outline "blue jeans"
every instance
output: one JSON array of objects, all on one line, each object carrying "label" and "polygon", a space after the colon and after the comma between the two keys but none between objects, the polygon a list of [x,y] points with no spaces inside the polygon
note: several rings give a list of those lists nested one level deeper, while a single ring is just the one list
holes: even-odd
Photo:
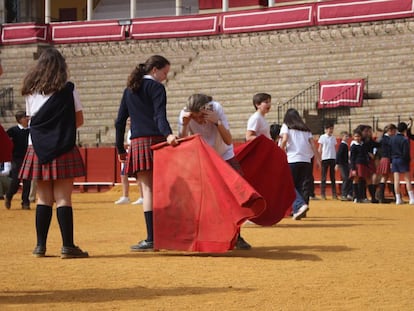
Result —
[{"label": "blue jeans", "polygon": [[297,162],[293,163],[289,163],[289,165],[292,175],[294,182],[295,187],[298,192],[304,200],[306,204],[309,204],[309,198],[311,190],[311,185],[313,182],[312,170],[313,168],[311,163],[305,162]]},{"label": "blue jeans", "polygon": [[306,204],[305,200],[303,198],[297,190],[295,187],[295,189],[296,197],[293,203],[293,213],[297,213],[300,207],[301,207],[305,204]]}]

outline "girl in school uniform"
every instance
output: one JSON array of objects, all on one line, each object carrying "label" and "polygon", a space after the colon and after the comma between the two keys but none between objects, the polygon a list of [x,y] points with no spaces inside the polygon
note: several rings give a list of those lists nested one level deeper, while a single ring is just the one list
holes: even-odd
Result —
[{"label": "girl in school uniform", "polygon": [[[136,244],[131,246],[130,251],[153,251],[153,201],[152,197],[153,183],[153,160],[151,146],[152,145],[165,141],[169,144],[174,145],[178,144],[176,136],[172,134],[171,128],[166,116],[166,110],[167,100],[165,86],[161,83],[166,79],[170,69],[170,64],[168,60],[162,56],[158,55],[153,55],[143,63],[136,66],[130,75],[127,82],[127,87],[124,91],[118,112],[118,116],[115,122],[116,134],[116,146],[118,153],[119,160],[126,162],[125,171],[129,176],[136,176],[141,181],[143,196],[143,208],[147,231],[147,237]],[[124,147],[125,128],[128,117],[130,119],[131,138],[128,154]]]},{"label": "girl in school uniform", "polygon": [[37,190],[38,196],[36,210],[36,222],[37,244],[32,254],[37,257],[44,257],[46,252],[46,242],[52,215],[52,206],[56,201],[57,211],[57,217],[62,237],[63,244],[61,251],[61,258],[84,258],[90,256],[74,244],[73,229],[73,215],[71,198],[74,178],[85,175],[84,164],[76,144],[76,129],[83,124],[82,106],[73,83],[67,81],[67,65],[64,58],[59,51],[53,48],[47,48],[41,55],[33,69],[31,69],[23,80],[22,93],[26,100],[26,112],[30,119],[30,129],[29,144],[20,174],[20,179],[37,180]]}]

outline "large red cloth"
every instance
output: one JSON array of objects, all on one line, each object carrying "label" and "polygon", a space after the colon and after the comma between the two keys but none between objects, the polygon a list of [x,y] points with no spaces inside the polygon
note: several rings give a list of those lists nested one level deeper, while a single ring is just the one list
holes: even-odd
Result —
[{"label": "large red cloth", "polygon": [[255,139],[239,146],[235,149],[236,157],[240,163],[244,173],[244,177],[263,197],[266,201],[266,208],[264,212],[249,220],[261,226],[270,226],[275,224],[285,217],[295,198],[294,184],[290,169],[287,160],[286,153],[281,149],[271,140],[262,135]]},{"label": "large red cloth", "polygon": [[224,252],[233,249],[240,227],[245,221],[262,213],[266,204],[263,198],[252,188],[248,182],[227,163],[198,135],[194,135],[182,140],[178,146],[173,147],[164,143],[154,146],[153,196],[154,228],[154,248],[159,249],[206,252]]},{"label": "large red cloth", "polygon": [[12,158],[13,142],[5,131],[3,127],[0,124],[0,147],[1,145],[0,152],[0,162],[8,162],[12,160]]}]

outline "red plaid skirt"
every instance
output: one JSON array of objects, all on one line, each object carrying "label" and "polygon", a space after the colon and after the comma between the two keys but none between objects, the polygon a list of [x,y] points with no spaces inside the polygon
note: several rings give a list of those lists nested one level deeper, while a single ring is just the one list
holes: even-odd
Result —
[{"label": "red plaid skirt", "polygon": [[377,174],[382,175],[387,175],[391,173],[391,169],[390,160],[389,158],[381,158],[380,162],[377,168]]},{"label": "red plaid skirt", "polygon": [[132,139],[130,145],[126,161],[125,172],[130,176],[135,176],[138,172],[142,171],[153,170],[153,151],[151,150],[151,146],[166,141],[165,137],[161,136],[150,136],[148,137],[140,137]]},{"label": "red plaid skirt", "polygon": [[360,164],[356,164],[356,172],[355,170],[356,175],[353,175],[354,170],[353,172],[351,169],[349,177],[351,178],[354,177],[364,178],[366,179],[371,177],[372,175],[371,169],[370,169],[368,165]]},{"label": "red plaid skirt", "polygon": [[30,145],[27,150],[24,161],[19,174],[20,179],[48,180],[65,179],[79,177],[85,175],[85,167],[80,152],[76,146],[70,151],[57,157],[51,162],[41,165],[36,154],[32,145]]},{"label": "red plaid skirt", "polygon": [[376,164],[374,159],[370,159],[368,163],[369,177],[372,175],[376,173]]}]

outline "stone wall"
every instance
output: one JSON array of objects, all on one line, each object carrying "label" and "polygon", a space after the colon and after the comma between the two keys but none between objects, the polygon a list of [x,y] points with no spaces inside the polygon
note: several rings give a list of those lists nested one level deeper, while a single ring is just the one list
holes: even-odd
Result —
[{"label": "stone wall", "polygon": [[[414,45],[414,18],[389,21],[346,25],[316,27],[278,31],[193,38],[95,43],[56,45],[66,57],[70,70],[71,79],[79,90],[84,107],[85,124],[79,131],[80,143],[94,145],[100,131],[101,144],[114,144],[114,121],[127,77],[134,66],[153,54],[165,55],[172,63],[170,75],[166,84],[168,99],[168,116],[172,127],[176,132],[178,112],[184,106],[189,95],[195,92],[201,92],[209,94],[222,103],[229,118],[234,140],[243,141],[247,119],[255,111],[250,100],[257,91],[271,93],[273,107],[267,118],[269,122],[280,122],[281,116],[277,115],[277,106],[319,80],[355,79],[368,77],[368,93],[375,94],[380,98],[364,100],[363,107],[349,109],[346,113],[334,118],[337,122],[335,133],[362,123],[372,124],[373,117],[382,128],[386,123],[406,120],[413,112],[414,89],[411,84],[414,73],[414,60],[412,56]],[[34,55],[42,46],[33,45],[1,46],[2,63],[5,72],[0,81],[0,87],[13,86],[15,90],[15,109],[24,107],[24,99],[19,95],[21,80],[28,67],[33,63]],[[13,123],[12,112],[8,112],[8,116],[0,118],[2,125],[7,127]],[[305,112],[314,121],[320,119],[320,113],[316,110]]]}]

